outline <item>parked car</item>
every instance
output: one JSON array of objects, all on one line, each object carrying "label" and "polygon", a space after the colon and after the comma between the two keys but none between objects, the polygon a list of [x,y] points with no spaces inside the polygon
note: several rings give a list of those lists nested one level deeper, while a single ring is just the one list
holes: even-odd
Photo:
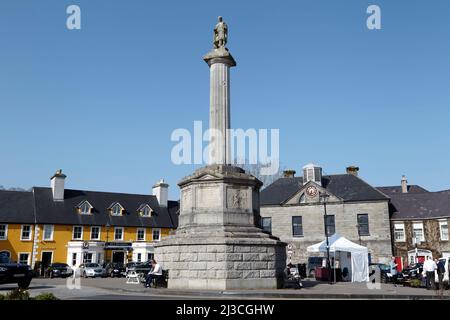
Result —
[{"label": "parked car", "polygon": [[322,265],[323,257],[310,257],[308,258],[307,269],[307,275],[312,278],[315,278],[315,271],[316,267],[321,267]]},{"label": "parked car", "polygon": [[80,264],[80,272],[81,276],[86,278],[89,277],[107,277],[106,269],[101,266],[100,264],[96,263],[88,263],[84,264]]},{"label": "parked car", "polygon": [[421,279],[422,277],[423,267],[423,263],[416,263],[412,264],[402,270],[403,279],[405,280],[416,279]]},{"label": "parked car", "polygon": [[132,267],[128,268],[128,272],[133,271],[134,271],[139,274],[147,274],[152,268],[150,261],[146,261],[148,262],[140,263],[139,263]]},{"label": "parked car", "polygon": [[119,277],[126,276],[126,268],[124,264],[122,263],[108,263],[105,268],[106,270],[107,275],[113,278],[115,277]]},{"label": "parked car", "polygon": [[128,272],[131,268],[132,271],[136,265],[141,264],[140,262],[128,262],[125,266],[126,270],[126,274],[128,274]]},{"label": "parked car", "polygon": [[46,276],[51,277],[49,278],[60,277],[65,278],[73,275],[73,270],[68,264],[64,263],[53,263],[47,268],[46,272]]},{"label": "parked car", "polygon": [[22,264],[14,263],[11,261],[8,255],[0,253],[0,284],[5,284],[14,283],[18,284],[19,288],[23,289],[27,289],[31,282],[33,276],[33,272],[30,266]]},{"label": "parked car", "polygon": [[379,263],[370,263],[369,266],[369,274],[371,274],[377,271],[380,273],[380,279],[382,283],[391,283],[396,282],[396,279],[393,279],[393,277],[391,273],[390,266],[385,264]]}]

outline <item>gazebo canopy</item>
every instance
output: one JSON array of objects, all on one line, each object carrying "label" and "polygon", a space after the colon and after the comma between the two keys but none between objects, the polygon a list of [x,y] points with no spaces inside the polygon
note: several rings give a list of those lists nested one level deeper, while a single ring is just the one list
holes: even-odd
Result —
[{"label": "gazebo canopy", "polygon": [[[351,252],[351,268],[352,282],[362,282],[369,281],[368,264],[368,249],[365,247],[352,242],[336,233],[328,238],[329,246],[329,251],[334,253],[337,252]],[[327,244],[326,239],[319,243],[309,246],[307,249],[308,252],[327,252]]]}]

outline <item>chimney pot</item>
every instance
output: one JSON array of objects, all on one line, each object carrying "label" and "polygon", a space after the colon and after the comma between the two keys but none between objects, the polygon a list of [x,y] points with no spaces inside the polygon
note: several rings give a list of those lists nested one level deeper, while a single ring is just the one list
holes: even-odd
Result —
[{"label": "chimney pot", "polygon": [[168,207],[168,192],[169,184],[165,183],[164,179],[161,179],[160,181],[153,186],[153,193],[157,198],[158,202],[161,207]]},{"label": "chimney pot", "polygon": [[358,176],[359,168],[360,167],[354,166],[348,166],[346,169],[347,174],[351,174],[355,176]]},{"label": "chimney pot", "polygon": [[51,184],[53,199],[55,201],[64,201],[64,197],[65,181],[66,175],[62,173],[62,169],[60,169],[56,171],[56,173],[50,178],[51,180]]},{"label": "chimney pot", "polygon": [[283,171],[283,176],[286,178],[291,178],[295,177],[296,171],[291,169]]},{"label": "chimney pot", "polygon": [[401,185],[402,193],[408,193],[408,188],[407,179],[405,175],[403,175],[401,181]]}]

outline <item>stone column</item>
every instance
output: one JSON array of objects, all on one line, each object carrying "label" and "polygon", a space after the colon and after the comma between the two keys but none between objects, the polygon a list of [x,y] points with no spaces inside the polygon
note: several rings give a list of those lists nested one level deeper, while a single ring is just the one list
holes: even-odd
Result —
[{"label": "stone column", "polygon": [[227,49],[222,48],[214,50],[204,57],[204,59],[210,67],[210,124],[209,124],[211,144],[209,164],[232,164],[229,133],[230,125],[230,68],[237,64]]}]

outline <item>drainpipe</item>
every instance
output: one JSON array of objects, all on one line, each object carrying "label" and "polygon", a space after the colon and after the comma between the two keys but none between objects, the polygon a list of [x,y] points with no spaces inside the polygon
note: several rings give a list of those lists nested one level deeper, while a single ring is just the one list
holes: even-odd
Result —
[{"label": "drainpipe", "polygon": [[36,205],[36,200],[34,192],[34,187],[32,190],[34,206],[33,205],[34,219],[34,231],[32,245],[31,267],[34,270],[35,265],[36,261],[36,257],[38,249],[38,245],[39,229],[37,222]]}]

